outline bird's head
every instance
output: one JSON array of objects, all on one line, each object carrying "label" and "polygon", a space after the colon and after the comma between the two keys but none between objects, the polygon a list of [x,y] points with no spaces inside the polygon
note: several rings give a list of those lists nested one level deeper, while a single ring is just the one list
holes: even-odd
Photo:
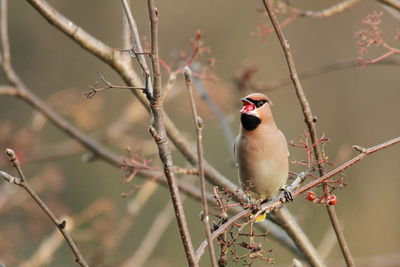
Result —
[{"label": "bird's head", "polygon": [[247,130],[254,130],[261,123],[266,123],[270,122],[273,123],[272,113],[270,108],[271,102],[269,98],[263,94],[259,93],[252,93],[241,99],[243,106],[240,111],[241,115],[241,120],[243,127]]}]

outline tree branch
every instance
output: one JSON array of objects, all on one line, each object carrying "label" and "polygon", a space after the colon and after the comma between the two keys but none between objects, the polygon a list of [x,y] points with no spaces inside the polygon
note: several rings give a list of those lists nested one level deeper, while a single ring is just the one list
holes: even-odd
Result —
[{"label": "tree branch", "polygon": [[343,12],[348,9],[359,3],[363,1],[364,0],[345,0],[341,2],[323,10],[319,11],[300,11],[299,9],[299,15],[304,16],[316,18],[323,18],[338,14],[339,13]]},{"label": "tree branch", "polygon": [[189,266],[199,266],[195,258],[195,254],[186,219],[174,172],[173,171],[173,163],[170,150],[164,123],[164,110],[162,105],[161,92],[161,73],[159,60],[158,39],[158,26],[159,16],[158,11],[154,5],[153,0],[147,0],[150,19],[151,33],[151,55],[153,83],[153,90],[151,94],[148,94],[152,116],[152,123],[150,127],[150,132],[156,142],[159,152],[159,156],[164,168],[164,173],[167,179],[170,192],[181,237]]},{"label": "tree branch", "polygon": [[385,5],[393,8],[400,12],[400,2],[396,0],[376,0],[379,2]]},{"label": "tree branch", "polygon": [[203,123],[201,118],[198,114],[194,98],[193,92],[192,79],[192,75],[191,71],[189,67],[185,67],[184,76],[189,95],[193,118],[194,125],[195,125],[197,141],[198,164],[198,168],[202,198],[203,213],[202,214],[201,219],[204,225],[207,240],[209,245],[209,249],[211,265],[214,267],[218,266],[215,253],[214,245],[211,239],[211,231],[209,223],[209,215],[207,198],[206,191],[206,187],[204,173],[203,158],[202,135]]},{"label": "tree branch", "polygon": [[[356,69],[358,65],[356,59],[352,59],[348,60],[341,60],[328,63],[305,70],[298,73],[299,79],[303,80],[317,76],[323,74],[341,70],[348,69]],[[263,91],[268,92],[273,91],[292,84],[291,77],[290,77],[264,82],[256,82],[252,83],[245,88],[254,88],[258,91]],[[394,58],[386,58],[375,63],[370,66],[395,65],[400,65],[400,59]]]},{"label": "tree branch", "polygon": [[0,176],[7,181],[15,184],[21,187],[28,192],[28,193],[43,211],[51,220],[64,237],[67,243],[75,256],[77,262],[80,266],[85,267],[89,266],[86,262],[76,245],[72,239],[66,228],[67,221],[65,220],[59,221],[53,213],[35,192],[26,179],[24,175],[18,159],[12,149],[7,149],[6,153],[10,161],[13,165],[19,174],[19,178],[11,176],[7,173],[0,171]]},{"label": "tree branch", "polygon": [[[320,146],[317,142],[319,140],[315,125],[316,119],[312,113],[309,103],[306,97],[298,76],[292,55],[290,49],[289,44],[283,33],[274,13],[273,12],[268,0],[263,0],[264,6],[269,16],[281,45],[286,59],[290,74],[296,93],[301,105],[306,124],[309,130],[312,143],[317,145],[313,146],[314,155],[318,163],[318,165],[320,176],[324,176],[325,172],[322,165],[323,155]],[[354,261],[343,233],[340,227],[334,206],[328,204],[327,209],[331,222],[336,234],[344,257],[348,266],[354,266]],[[327,185],[324,185],[324,192],[328,194],[328,189]]]},{"label": "tree branch", "polygon": [[153,87],[148,66],[144,55],[144,51],[142,47],[139,33],[138,29],[127,0],[122,0],[123,9],[124,9],[130,30],[131,40],[133,46],[131,50],[134,54],[138,61],[143,73],[147,90],[149,97],[153,97]]}]

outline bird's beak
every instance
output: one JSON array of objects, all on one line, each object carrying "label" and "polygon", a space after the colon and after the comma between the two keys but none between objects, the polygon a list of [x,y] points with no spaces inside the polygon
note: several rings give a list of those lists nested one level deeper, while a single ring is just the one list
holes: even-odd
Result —
[{"label": "bird's beak", "polygon": [[255,110],[256,108],[254,104],[245,98],[241,98],[241,100],[243,104],[243,106],[241,110],[240,111],[241,114],[251,111]]}]

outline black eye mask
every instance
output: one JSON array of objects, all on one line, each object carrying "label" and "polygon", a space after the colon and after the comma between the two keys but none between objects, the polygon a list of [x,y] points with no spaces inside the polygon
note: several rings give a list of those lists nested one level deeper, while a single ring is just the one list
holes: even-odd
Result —
[{"label": "black eye mask", "polygon": [[260,108],[262,106],[266,103],[268,103],[268,101],[266,100],[255,100],[248,98],[245,99],[247,100],[255,105],[256,108]]}]

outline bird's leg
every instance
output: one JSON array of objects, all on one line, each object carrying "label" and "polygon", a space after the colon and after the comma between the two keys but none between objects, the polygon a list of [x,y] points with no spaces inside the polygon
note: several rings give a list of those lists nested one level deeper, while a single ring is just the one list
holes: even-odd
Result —
[{"label": "bird's leg", "polygon": [[292,186],[290,186],[284,185],[281,189],[280,187],[280,191],[283,191],[284,199],[285,197],[286,202],[292,202],[294,201],[292,193],[292,189],[293,190]]}]

